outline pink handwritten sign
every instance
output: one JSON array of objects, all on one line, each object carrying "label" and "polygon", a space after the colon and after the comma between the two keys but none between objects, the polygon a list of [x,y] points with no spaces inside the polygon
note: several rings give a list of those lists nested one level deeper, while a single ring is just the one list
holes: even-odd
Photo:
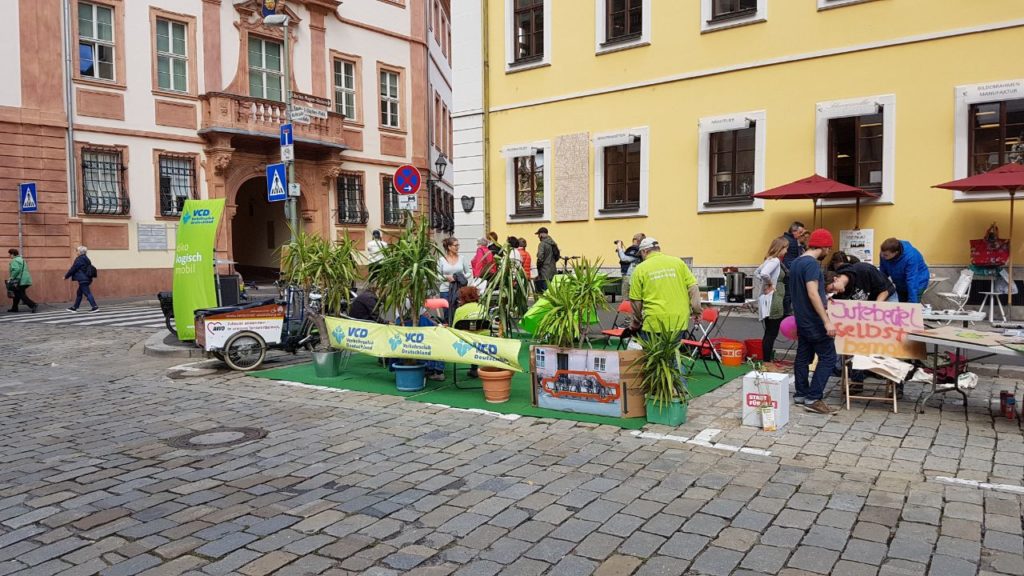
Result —
[{"label": "pink handwritten sign", "polygon": [[848,355],[878,355],[895,358],[910,359],[924,359],[926,352],[924,343],[910,341],[907,337],[910,332],[923,329],[922,305],[918,304],[866,301],[834,300],[829,303],[828,311],[836,330],[836,349],[839,354]]}]

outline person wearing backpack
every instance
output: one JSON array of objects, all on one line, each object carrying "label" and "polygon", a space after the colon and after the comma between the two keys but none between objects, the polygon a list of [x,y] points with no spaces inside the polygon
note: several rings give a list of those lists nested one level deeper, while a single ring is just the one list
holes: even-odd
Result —
[{"label": "person wearing backpack", "polygon": [[77,248],[78,255],[75,259],[72,265],[65,275],[65,279],[70,279],[78,283],[78,288],[75,301],[73,305],[66,309],[71,312],[77,312],[82,300],[83,296],[86,298],[91,306],[91,312],[95,312],[99,310],[90,288],[92,281],[98,276],[97,271],[91,262],[87,255],[87,249],[84,245]]},{"label": "person wearing backpack", "polygon": [[553,278],[556,272],[557,261],[560,257],[560,251],[558,245],[550,236],[546,227],[540,227],[536,233],[540,240],[536,256],[536,265],[538,273],[535,283],[537,293],[542,293]]}]

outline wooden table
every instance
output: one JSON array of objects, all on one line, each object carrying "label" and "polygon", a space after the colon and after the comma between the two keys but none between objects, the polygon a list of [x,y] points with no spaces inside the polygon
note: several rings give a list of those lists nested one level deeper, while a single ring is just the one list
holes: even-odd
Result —
[{"label": "wooden table", "polygon": [[[961,373],[961,367],[966,365],[970,361],[975,361],[998,355],[1022,357],[1024,354],[1003,346],[991,346],[952,340],[930,336],[925,332],[912,332],[907,335],[908,340],[919,342],[932,346],[932,354],[936,368],[933,368],[933,375],[931,388],[916,402],[915,409],[922,414],[927,401],[935,394],[943,394],[950,391],[955,391],[963,397],[965,420],[968,416],[967,399],[967,392],[959,387],[958,379],[954,378],[953,386],[939,389],[938,378],[938,369],[939,347],[954,348],[953,364],[954,372],[957,376]],[[980,356],[960,362],[960,351],[982,352]]]}]

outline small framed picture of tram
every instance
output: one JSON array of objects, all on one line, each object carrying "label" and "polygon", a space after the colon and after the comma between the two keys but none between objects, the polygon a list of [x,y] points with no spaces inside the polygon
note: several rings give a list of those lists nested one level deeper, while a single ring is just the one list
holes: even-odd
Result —
[{"label": "small framed picture of tram", "polygon": [[642,351],[626,350],[627,351],[559,348],[552,346],[531,346],[530,362],[533,404],[538,407],[562,411],[624,418],[645,417],[645,406],[639,371],[639,364],[633,365],[642,355]]}]

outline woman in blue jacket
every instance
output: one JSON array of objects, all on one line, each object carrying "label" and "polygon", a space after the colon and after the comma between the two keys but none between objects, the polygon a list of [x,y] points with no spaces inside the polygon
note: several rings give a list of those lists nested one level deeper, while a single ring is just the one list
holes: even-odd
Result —
[{"label": "woman in blue jacket", "polygon": [[920,303],[922,295],[928,285],[930,278],[930,272],[921,253],[907,241],[902,241],[895,238],[887,238],[880,247],[880,254],[881,258],[880,269],[882,273],[890,277],[896,287],[900,302]]},{"label": "woman in blue jacket", "polygon": [[91,306],[91,311],[96,313],[99,309],[91,292],[91,284],[95,276],[95,269],[87,255],[87,249],[84,245],[77,248],[78,255],[70,268],[65,275],[65,279],[70,279],[78,283],[78,288],[75,301],[72,306],[66,309],[71,312],[77,312],[82,300],[83,296],[86,298]]}]

